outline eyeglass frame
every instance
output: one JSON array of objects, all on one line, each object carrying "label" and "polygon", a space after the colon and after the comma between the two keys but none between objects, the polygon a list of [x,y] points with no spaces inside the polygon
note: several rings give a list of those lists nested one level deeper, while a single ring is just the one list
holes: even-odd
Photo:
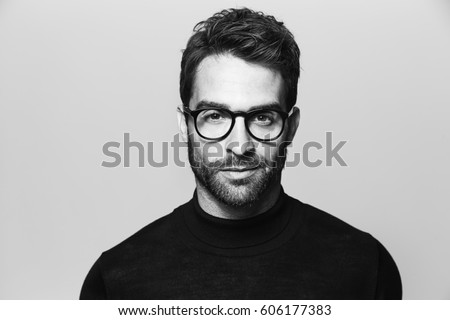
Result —
[{"label": "eyeglass frame", "polygon": [[[218,107],[201,108],[196,110],[190,110],[187,106],[183,105],[183,113],[190,115],[193,118],[196,131],[202,139],[213,141],[220,141],[226,138],[230,134],[234,127],[236,117],[243,117],[244,119],[245,128],[251,137],[260,142],[267,142],[275,140],[279,138],[282,134],[284,130],[285,126],[286,119],[290,118],[290,113],[278,109],[272,108],[265,108],[255,109],[248,112],[240,111],[234,112],[230,110]],[[226,133],[220,137],[216,138],[209,138],[201,134],[198,128],[197,123],[197,118],[200,113],[206,110],[219,110],[228,113],[231,117],[232,121],[230,127]],[[254,114],[263,111],[273,111],[277,113],[281,116],[282,120],[282,127],[279,134],[276,137],[267,139],[262,139],[255,136],[249,129],[248,123],[248,119]]]}]

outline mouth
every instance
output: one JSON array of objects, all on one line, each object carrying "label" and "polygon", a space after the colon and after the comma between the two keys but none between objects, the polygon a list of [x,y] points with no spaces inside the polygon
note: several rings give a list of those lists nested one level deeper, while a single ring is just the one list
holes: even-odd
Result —
[{"label": "mouth", "polygon": [[256,166],[252,167],[230,167],[222,168],[221,171],[240,172],[251,170],[254,170],[258,167]]},{"label": "mouth", "polygon": [[257,170],[258,167],[231,167],[227,168],[220,169],[220,173],[227,178],[233,180],[238,179],[242,179],[247,178],[254,174]]}]

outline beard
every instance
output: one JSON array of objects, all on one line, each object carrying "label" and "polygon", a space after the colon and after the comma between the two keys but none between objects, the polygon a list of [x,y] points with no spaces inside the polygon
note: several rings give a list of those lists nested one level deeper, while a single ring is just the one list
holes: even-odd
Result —
[{"label": "beard", "polygon": [[[286,146],[281,144],[275,161],[269,161],[254,152],[247,152],[241,155],[237,155],[231,152],[227,154],[225,158],[210,162],[204,157],[200,151],[201,148],[194,148],[190,139],[188,139],[188,155],[190,164],[197,181],[213,195],[218,200],[226,205],[238,208],[250,207],[257,203],[268,189],[281,181],[281,173],[286,160]],[[255,172],[248,177],[237,179],[228,179],[219,174],[222,170],[231,168],[254,168]]]}]

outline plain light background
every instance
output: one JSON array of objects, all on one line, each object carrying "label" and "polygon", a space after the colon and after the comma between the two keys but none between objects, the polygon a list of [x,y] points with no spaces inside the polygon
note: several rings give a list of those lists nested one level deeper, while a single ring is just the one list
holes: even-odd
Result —
[{"label": "plain light background", "polygon": [[[325,142],[325,133],[331,130],[335,142],[348,141],[339,153],[349,165],[312,168],[301,165],[284,170],[283,185],[288,194],[322,209],[373,235],[386,246],[396,261],[402,276],[405,299],[450,299],[449,135],[448,130],[450,99],[450,2],[444,0],[320,1],[192,1],[96,0],[44,1],[5,0],[0,2],[0,299],[77,299],[85,275],[99,255],[154,220],[168,213],[191,198],[195,185],[190,168],[176,168],[169,153],[169,166],[162,168],[138,167],[136,151],[130,168],[103,168],[100,163],[111,160],[102,154],[102,145],[109,141],[123,142],[123,133],[130,133],[131,139],[142,143],[155,142],[154,159],[162,159],[162,141],[170,142],[178,131],[175,111],[179,103],[178,84],[181,53],[195,24],[224,8],[247,6],[270,14],[283,21],[294,34],[302,52],[298,102],[301,112],[301,123],[291,152],[300,152],[307,141]],[[323,149],[312,153],[313,159],[324,159]]]}]

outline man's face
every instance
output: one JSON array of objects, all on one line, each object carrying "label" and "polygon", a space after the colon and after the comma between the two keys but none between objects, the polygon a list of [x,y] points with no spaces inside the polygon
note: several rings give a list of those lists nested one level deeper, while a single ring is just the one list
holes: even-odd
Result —
[{"label": "man's face", "polygon": [[[281,173],[285,160],[285,140],[293,138],[297,124],[286,123],[282,134],[275,141],[261,142],[253,138],[246,129],[244,118],[238,116],[231,132],[223,139],[219,141],[213,141],[202,138],[196,131],[192,116],[186,116],[188,125],[185,129],[188,134],[189,158],[192,169],[198,182],[212,194],[218,200],[226,204],[237,207],[249,206],[258,201],[273,186],[280,183]],[[283,79],[280,73],[256,64],[251,64],[231,55],[216,55],[205,58],[198,66],[189,107],[192,110],[202,109],[211,106],[227,109],[233,112],[247,112],[254,108],[267,107],[277,108],[282,111],[287,111],[284,94]]]}]

